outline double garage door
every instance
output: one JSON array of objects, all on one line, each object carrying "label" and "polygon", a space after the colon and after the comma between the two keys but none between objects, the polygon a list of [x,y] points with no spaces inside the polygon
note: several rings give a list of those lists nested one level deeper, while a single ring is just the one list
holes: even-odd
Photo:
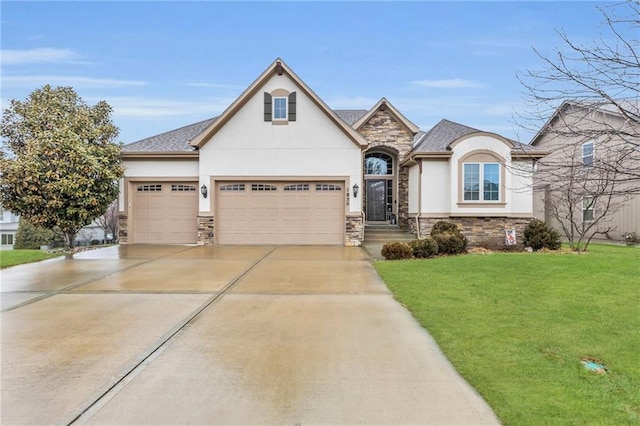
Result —
[{"label": "double garage door", "polygon": [[173,244],[196,243],[197,237],[198,196],[197,187],[197,182],[180,182],[168,183],[162,182],[160,183],[135,183],[132,188],[132,243],[145,244]]},{"label": "double garage door", "polygon": [[342,245],[344,241],[345,218],[344,214],[345,196],[343,182],[218,182],[217,187],[215,226],[218,244],[292,244],[315,245],[328,244]]}]

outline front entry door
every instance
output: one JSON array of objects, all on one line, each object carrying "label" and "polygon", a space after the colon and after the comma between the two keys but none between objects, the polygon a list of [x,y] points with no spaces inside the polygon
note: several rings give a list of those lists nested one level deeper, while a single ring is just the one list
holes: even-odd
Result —
[{"label": "front entry door", "polygon": [[386,180],[366,180],[366,220],[371,221],[386,221]]}]

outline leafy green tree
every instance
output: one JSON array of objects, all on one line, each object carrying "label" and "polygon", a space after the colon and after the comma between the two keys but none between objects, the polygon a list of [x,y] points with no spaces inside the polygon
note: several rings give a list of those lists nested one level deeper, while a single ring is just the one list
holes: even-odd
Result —
[{"label": "leafy green tree", "polygon": [[63,234],[67,248],[72,249],[75,235],[83,227],[105,212],[118,193],[118,182],[124,171],[120,156],[120,144],[116,142],[119,130],[111,121],[112,108],[103,100],[92,106],[87,105],[71,87],[52,87],[48,85],[34,91],[23,101],[12,100],[9,107],[4,111],[0,127],[2,146],[0,153],[0,203],[7,209],[19,215],[32,224],[50,229],[59,229]]}]

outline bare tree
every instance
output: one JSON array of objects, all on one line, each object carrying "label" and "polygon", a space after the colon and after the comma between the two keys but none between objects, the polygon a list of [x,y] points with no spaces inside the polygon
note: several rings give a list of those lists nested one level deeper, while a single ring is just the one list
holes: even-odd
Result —
[{"label": "bare tree", "polygon": [[528,106],[526,114],[517,118],[518,123],[527,130],[539,129],[541,123],[546,122],[531,141],[533,145],[551,153],[538,162],[538,171],[535,178],[536,186],[546,188],[546,213],[557,221],[573,249],[586,250],[592,238],[599,234],[607,234],[614,230],[607,221],[628,199],[640,193],[640,2],[628,1],[600,8],[604,18],[603,31],[598,39],[586,44],[575,43],[563,30],[559,32],[561,44],[552,54],[546,55],[535,49],[542,62],[541,68],[524,71],[519,78],[525,89],[525,100]]},{"label": "bare tree", "polygon": [[105,239],[109,240],[108,235],[111,234],[112,236],[112,240],[116,238],[118,234],[118,200],[116,199],[109,205],[105,213],[101,217],[96,218],[96,222],[100,228],[104,231],[105,235]]}]

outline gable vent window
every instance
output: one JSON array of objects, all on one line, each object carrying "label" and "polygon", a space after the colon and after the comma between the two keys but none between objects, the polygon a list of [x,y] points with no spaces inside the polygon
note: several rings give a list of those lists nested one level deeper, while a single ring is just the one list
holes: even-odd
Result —
[{"label": "gable vent window", "polygon": [[171,191],[176,192],[195,192],[197,188],[193,185],[191,185],[173,184],[171,187]]},{"label": "gable vent window", "polygon": [[252,184],[251,189],[253,191],[276,191],[277,189],[278,188],[274,185],[264,184]]},{"label": "gable vent window", "polygon": [[273,99],[273,120],[287,120],[287,98],[281,97],[277,97]]},{"label": "gable vent window", "polygon": [[221,191],[244,191],[245,189],[245,185],[243,184],[227,184],[219,187],[220,192]]},{"label": "gable vent window", "polygon": [[137,191],[140,192],[159,192],[163,189],[161,184],[151,184],[149,185],[141,185],[137,186]]},{"label": "gable vent window", "polygon": [[328,184],[316,184],[316,191],[341,191],[342,189],[340,185]]},{"label": "gable vent window", "polygon": [[287,93],[285,90],[279,89],[274,91],[275,95],[264,91],[264,122],[275,122],[278,124],[285,124],[291,121],[296,121],[297,111],[297,102],[296,92]]},{"label": "gable vent window", "polygon": [[309,191],[309,184],[293,184],[291,185],[285,185],[283,189],[285,190],[283,191]]}]

